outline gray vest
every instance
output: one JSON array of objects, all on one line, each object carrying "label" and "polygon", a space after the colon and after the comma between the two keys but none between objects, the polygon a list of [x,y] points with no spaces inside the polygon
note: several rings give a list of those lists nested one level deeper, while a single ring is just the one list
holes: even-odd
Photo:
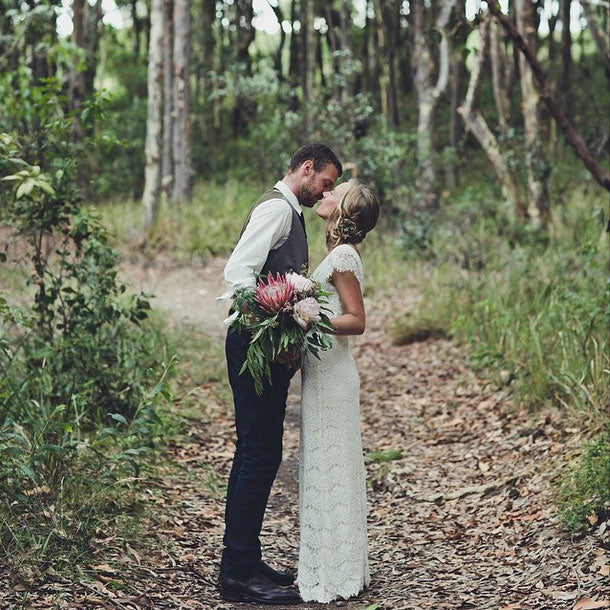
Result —
[{"label": "gray vest", "polygon": [[243,233],[255,208],[266,201],[273,199],[283,199],[290,208],[292,216],[291,230],[285,243],[277,249],[270,251],[260,273],[265,276],[270,272],[274,274],[279,273],[283,275],[289,271],[300,273],[308,266],[308,250],[307,239],[302,218],[293,206],[278,189],[270,189],[264,193],[254,205],[251,210],[242,229]]}]

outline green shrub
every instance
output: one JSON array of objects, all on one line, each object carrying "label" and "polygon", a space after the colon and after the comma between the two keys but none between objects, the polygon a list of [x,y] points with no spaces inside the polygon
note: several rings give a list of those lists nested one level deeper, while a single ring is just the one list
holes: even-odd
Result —
[{"label": "green shrub", "polygon": [[[97,216],[83,208],[79,187],[79,152],[88,142],[72,143],[72,115],[63,113],[57,83],[52,80],[41,87],[32,87],[30,94],[41,106],[36,118],[45,131],[44,155],[29,139],[31,134],[0,133],[0,221],[11,229],[15,240],[26,248],[32,299],[31,307],[11,308],[0,293],[0,532],[0,548],[7,559],[17,565],[24,561],[40,562],[79,557],[86,552],[92,536],[114,510],[121,510],[129,499],[125,493],[138,479],[141,466],[163,428],[156,409],[171,397],[168,380],[175,364],[164,348],[165,341],[161,329],[150,324],[143,327],[150,309],[146,294],[127,296],[126,287],[117,280],[117,256],[108,243],[107,232]],[[94,99],[85,109],[95,114],[97,103]],[[4,253],[0,264],[11,265]]]},{"label": "green shrub", "polygon": [[610,426],[595,440],[590,442],[585,445],[580,456],[571,462],[559,482],[557,488],[558,503],[565,526],[572,531],[583,531],[603,521],[610,519]]}]

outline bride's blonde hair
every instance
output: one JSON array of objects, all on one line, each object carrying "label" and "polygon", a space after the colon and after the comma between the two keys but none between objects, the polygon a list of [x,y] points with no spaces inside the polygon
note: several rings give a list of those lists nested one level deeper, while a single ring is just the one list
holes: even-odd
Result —
[{"label": "bride's blonde hair", "polygon": [[379,203],[371,189],[355,180],[349,180],[350,188],[346,191],[330,217],[326,234],[326,245],[331,249],[343,243],[357,244],[363,241],[367,233],[375,227],[379,214]]}]

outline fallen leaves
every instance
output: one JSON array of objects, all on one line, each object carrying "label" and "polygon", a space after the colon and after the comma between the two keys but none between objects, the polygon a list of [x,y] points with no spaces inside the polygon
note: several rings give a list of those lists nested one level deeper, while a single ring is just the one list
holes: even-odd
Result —
[{"label": "fallen leaves", "polygon": [[602,608],[606,608],[610,607],[610,600],[604,600],[596,601],[590,598],[583,598],[574,604],[573,610],[596,610]]},{"label": "fallen leaves", "polygon": [[[390,345],[383,326],[401,302],[380,299],[367,305],[369,329],[353,346],[361,377],[363,444],[367,459],[371,585],[361,598],[341,604],[348,610],[571,610],[609,609],[608,588],[610,530],[602,523],[591,536],[571,540],[560,531],[552,505],[552,469],[570,447],[573,438],[553,412],[542,412],[533,422],[525,409],[513,406],[504,392],[489,386],[467,367],[463,352],[446,340],[434,340],[400,347]],[[214,387],[194,394],[200,413],[187,432],[168,447],[166,461],[142,490],[142,498],[154,509],[139,545],[128,544],[109,533],[94,541],[96,557],[87,568],[95,582],[64,582],[52,573],[25,582],[12,580],[0,572],[0,608],[19,604],[26,593],[32,608],[87,608],[233,610],[241,607],[220,600],[216,586],[223,532],[223,490],[231,465],[234,432],[231,407],[214,400]],[[299,429],[298,396],[292,395],[286,415],[284,459],[272,493],[261,538],[265,559],[277,567],[296,568],[298,553],[298,467]],[[303,610],[322,606],[307,603]]]}]

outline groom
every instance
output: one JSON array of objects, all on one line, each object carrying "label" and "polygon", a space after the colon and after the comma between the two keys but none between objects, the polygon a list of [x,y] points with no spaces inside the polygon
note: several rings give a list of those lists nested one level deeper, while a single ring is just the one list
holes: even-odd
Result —
[{"label": "groom", "polygon": [[[268,497],[282,458],[283,424],[289,383],[294,371],[287,356],[271,365],[272,384],[265,383],[262,397],[255,392],[252,378],[247,371],[240,375],[251,337],[246,333],[236,333],[229,330],[226,339],[226,354],[229,379],[234,399],[237,440],[233,464],[229,479],[226,500],[224,546],[220,573],[221,595],[225,600],[271,604],[295,604],[301,601],[297,591],[287,587],[295,581],[292,574],[275,570],[263,562],[259,538]],[[312,207],[333,185],[342,172],[341,164],[332,150],[323,144],[313,143],[302,147],[292,156],[289,169],[284,178],[263,194],[254,205],[247,219],[238,242],[225,267],[224,277],[229,291],[223,296],[230,297],[238,287],[255,286],[257,274],[277,273],[284,274],[290,270],[299,272],[308,262],[307,238],[301,206]]]}]

